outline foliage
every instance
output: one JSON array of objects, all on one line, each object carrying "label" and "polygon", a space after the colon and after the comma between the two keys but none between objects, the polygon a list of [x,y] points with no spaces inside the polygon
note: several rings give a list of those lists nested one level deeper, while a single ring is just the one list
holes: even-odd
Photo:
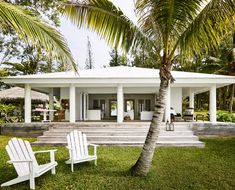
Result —
[{"label": "foliage", "polygon": [[11,114],[16,107],[17,106],[15,106],[11,104],[4,104],[0,103],[0,111],[1,109],[0,116],[0,123],[2,123],[6,122],[7,118],[7,115],[8,117],[10,113]]},{"label": "foliage", "polygon": [[[27,6],[27,8],[9,3],[7,3],[1,0],[0,3],[0,18],[1,22],[0,27],[2,32],[2,36],[6,36],[6,38],[13,33],[13,35],[16,33],[10,31],[14,31],[17,33],[17,37],[13,41],[19,37],[24,40],[25,44],[29,44],[33,46],[38,51],[43,51],[46,53],[47,57],[55,59],[67,64],[68,63],[74,64],[74,61],[71,55],[70,51],[67,46],[67,44],[62,35],[53,28],[44,22],[42,20],[35,11],[31,11]],[[11,52],[16,52],[16,48],[17,49],[20,42],[13,43],[7,42],[12,49],[10,49],[9,54],[11,54]],[[5,47],[4,43],[1,42],[1,47]],[[16,55],[13,53],[13,57]]]},{"label": "foliage", "polygon": [[[33,147],[34,150],[59,149],[55,154],[58,165],[56,169],[56,175],[46,174],[36,179],[36,187],[38,190],[61,189],[68,189],[72,190],[79,189],[95,189],[99,190],[108,189],[122,190],[139,189],[145,190],[162,189],[186,189],[190,190],[205,189],[230,189],[234,189],[235,183],[235,160],[235,138],[218,138],[214,139],[201,139],[206,143],[206,147],[202,149],[198,148],[180,147],[163,147],[159,148],[153,159],[153,166],[147,178],[136,177],[132,177],[128,171],[129,167],[135,162],[141,150],[141,147],[118,147],[102,146],[98,147],[98,164],[95,168],[94,163],[83,163],[75,165],[75,171],[71,174],[70,167],[63,162],[70,157],[66,148],[61,146],[53,147]],[[15,171],[13,167],[5,162],[9,160],[5,147],[10,137],[0,136],[0,170],[5,172],[0,172],[0,184],[15,177]],[[29,185],[28,181],[8,188],[6,189],[27,189]],[[37,158],[41,164],[49,160],[49,154],[38,154]],[[36,139],[26,139],[31,142]]]},{"label": "foliage", "polygon": [[117,49],[114,49],[110,52],[109,53],[111,57],[111,59],[109,63],[109,66],[113,67],[116,66],[127,65],[128,63],[128,59],[126,55],[124,54],[121,55],[119,54]]},{"label": "foliage", "polygon": [[234,122],[235,124],[235,115],[232,113],[230,113],[222,111],[217,111],[217,121],[228,122]]}]

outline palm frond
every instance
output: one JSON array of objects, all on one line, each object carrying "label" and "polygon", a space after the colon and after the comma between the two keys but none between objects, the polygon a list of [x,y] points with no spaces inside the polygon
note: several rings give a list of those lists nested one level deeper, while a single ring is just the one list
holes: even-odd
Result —
[{"label": "palm frond", "polygon": [[142,45],[154,46],[150,39],[140,30],[138,28],[129,18],[125,16],[121,10],[114,5],[111,1],[107,0],[84,0],[83,2],[69,3],[65,4],[62,13],[68,18],[76,25],[80,28],[85,27],[97,32],[98,35],[106,40],[108,44],[114,46],[114,48],[120,47],[127,51],[131,48],[136,48]]},{"label": "palm frond", "polygon": [[187,51],[192,53],[196,52],[197,53],[202,52],[206,53],[216,47],[220,44],[220,40],[230,32],[234,28],[235,8],[235,4],[234,0],[211,0],[198,15],[185,31],[180,37],[178,43],[182,51]]},{"label": "palm frond", "polygon": [[163,47],[166,51],[172,47],[180,36],[186,29],[196,16],[198,11],[199,11],[202,0],[163,0],[165,1],[159,0],[137,0],[136,5],[137,13],[139,17],[139,22],[144,31],[152,33],[151,37],[152,35],[159,43],[159,39],[160,39]]},{"label": "palm frond", "polygon": [[75,63],[73,59],[70,51],[67,45],[67,43],[64,39],[62,35],[53,28],[43,22],[37,17],[34,14],[34,13],[19,6],[14,5],[0,0],[0,30],[7,30],[10,26],[10,28],[14,29],[19,36],[21,38],[27,42],[32,44],[35,46],[39,46],[45,48],[46,51],[49,52],[52,57],[57,59],[67,64],[72,64],[76,69]]}]

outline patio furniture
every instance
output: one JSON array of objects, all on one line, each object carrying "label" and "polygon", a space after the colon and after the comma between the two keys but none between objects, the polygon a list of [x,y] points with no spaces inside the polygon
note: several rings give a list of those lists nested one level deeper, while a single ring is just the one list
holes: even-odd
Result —
[{"label": "patio furniture", "polygon": [[196,120],[197,122],[200,118],[204,123],[204,114],[196,114]]},{"label": "patio furniture", "polygon": [[151,111],[142,111],[140,114],[140,120],[152,120],[153,114],[155,112]]},{"label": "patio furniture", "polygon": [[[8,143],[7,147],[6,145],[6,150],[11,160],[7,162],[13,165],[18,175],[18,177],[14,179],[4,183],[0,186],[8,186],[29,180],[30,182],[30,189],[35,189],[35,178],[40,176],[50,170],[51,170],[52,174],[55,174],[55,168],[57,165],[57,163],[54,158],[54,152],[57,150],[51,150],[39,151],[33,152],[33,151],[29,142],[21,139],[16,138],[12,138]],[[35,155],[37,153],[45,153],[47,152],[51,153],[50,154],[50,162],[46,164],[40,165],[38,165]]]},{"label": "patio furniture", "polygon": [[185,112],[183,117],[185,121],[193,121],[194,119],[194,108],[186,108]]},{"label": "patio furniture", "polygon": [[56,113],[54,118],[55,120],[60,122],[65,120],[65,110],[58,110]]},{"label": "patio furniture", "polygon": [[129,110],[126,112],[124,112],[124,118],[129,116],[130,120],[134,120],[134,110]]},{"label": "patio furniture", "polygon": [[[95,165],[97,165],[97,146],[99,145],[89,144],[87,143],[87,139],[86,134],[85,134],[80,131],[74,130],[67,135],[67,140],[68,146],[65,147],[69,150],[69,154],[70,158],[64,163],[69,164],[71,164],[71,170],[73,173],[74,169],[74,164],[79,163],[95,160]],[[88,150],[88,145],[93,146],[94,148],[94,153],[93,155],[89,155]]]},{"label": "patio furniture", "polygon": [[182,114],[178,113],[174,116],[174,121],[176,122],[180,122],[184,121],[184,120],[181,115]]},{"label": "patio furniture", "polygon": [[50,112],[54,112],[58,110],[43,109],[39,108],[40,109],[36,108],[36,109],[32,111],[37,112],[42,112],[43,114],[43,118],[42,122],[51,122],[51,120],[47,120],[47,113]]},{"label": "patio furniture", "polygon": [[87,110],[87,114],[88,120],[101,120],[101,110]]}]

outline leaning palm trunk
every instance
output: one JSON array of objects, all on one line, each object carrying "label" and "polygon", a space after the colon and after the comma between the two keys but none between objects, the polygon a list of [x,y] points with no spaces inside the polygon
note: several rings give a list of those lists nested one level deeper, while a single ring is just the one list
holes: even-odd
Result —
[{"label": "leaning palm trunk", "polygon": [[233,113],[233,105],[234,91],[234,87],[235,89],[234,84],[233,84],[229,86],[230,90],[229,89],[230,95],[229,108],[229,112],[232,113]]},{"label": "leaning palm trunk", "polygon": [[154,153],[158,136],[160,131],[160,127],[163,119],[163,114],[165,109],[166,103],[166,98],[168,93],[169,81],[173,81],[173,79],[170,73],[170,66],[171,65],[167,66],[163,64],[161,67],[160,72],[160,81],[161,79],[160,85],[159,94],[156,101],[155,106],[153,117],[150,126],[144,145],[140,156],[136,163],[131,169],[131,170],[134,175],[141,176],[146,176],[148,173],[151,166],[152,160]]}]

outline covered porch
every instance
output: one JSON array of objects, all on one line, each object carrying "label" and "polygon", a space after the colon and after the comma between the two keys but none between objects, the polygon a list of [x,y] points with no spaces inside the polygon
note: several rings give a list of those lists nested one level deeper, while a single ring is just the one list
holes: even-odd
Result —
[{"label": "covered porch", "polygon": [[[25,108],[24,123],[31,123],[31,114],[32,110],[31,103],[31,89],[49,94],[49,110],[55,110],[53,102],[55,95],[65,107],[65,121],[72,123],[79,121],[87,121],[112,120],[118,123],[124,122],[128,114],[129,118],[128,121],[134,121],[139,120],[143,121],[150,120],[154,110],[154,105],[160,85],[159,74],[159,70],[153,69],[122,67],[115,67],[80,71],[79,74],[72,72],[51,73],[45,74],[32,75],[3,78],[3,82],[20,86],[25,87],[25,99],[24,106]],[[169,92],[167,96],[165,115],[165,120],[171,121],[171,107],[178,113],[182,114],[182,97],[189,97],[189,106],[194,109],[194,95],[201,92],[210,91],[210,97],[209,103],[210,111],[210,122],[216,122],[216,88],[234,83],[235,77],[219,75],[204,74],[173,71],[171,72],[176,80],[169,88]],[[49,112],[49,118],[52,122],[54,118],[53,112]]]}]

